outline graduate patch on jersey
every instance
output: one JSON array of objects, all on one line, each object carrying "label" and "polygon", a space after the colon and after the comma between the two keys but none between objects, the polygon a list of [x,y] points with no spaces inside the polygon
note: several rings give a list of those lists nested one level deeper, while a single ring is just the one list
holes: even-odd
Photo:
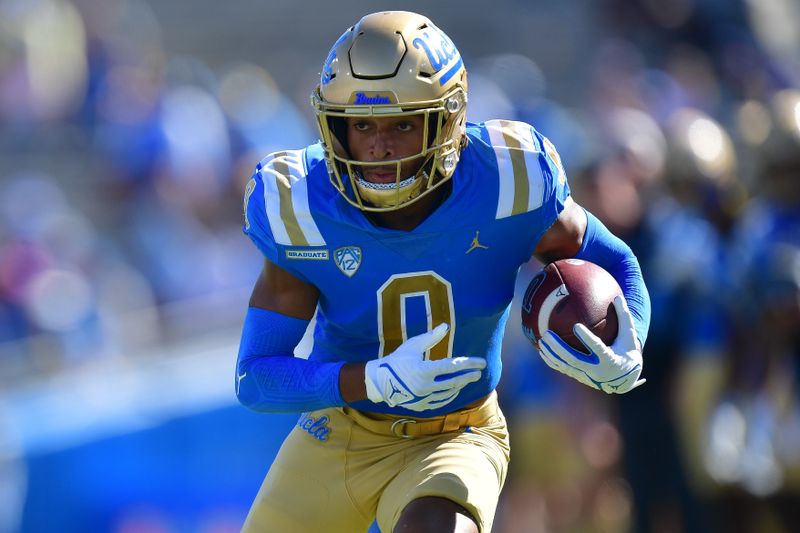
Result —
[{"label": "graduate patch on jersey", "polygon": [[295,260],[329,260],[329,251],[326,249],[319,250],[309,249],[285,249],[286,259]]},{"label": "graduate patch on jersey", "polygon": [[349,277],[352,277],[360,267],[362,259],[362,251],[360,247],[354,246],[346,246],[334,250],[334,260],[340,271]]}]

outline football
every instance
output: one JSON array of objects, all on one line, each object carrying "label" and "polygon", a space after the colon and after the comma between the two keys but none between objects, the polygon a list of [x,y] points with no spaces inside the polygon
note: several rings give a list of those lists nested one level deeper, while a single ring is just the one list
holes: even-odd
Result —
[{"label": "football", "polygon": [[618,327],[618,319],[613,303],[614,298],[622,292],[616,280],[605,270],[594,263],[577,259],[562,259],[547,265],[534,276],[525,293],[522,303],[522,328],[527,338],[537,347],[542,334],[549,329],[553,331],[572,347],[586,353],[586,348],[573,333],[573,325],[581,322],[608,345],[616,338]]}]

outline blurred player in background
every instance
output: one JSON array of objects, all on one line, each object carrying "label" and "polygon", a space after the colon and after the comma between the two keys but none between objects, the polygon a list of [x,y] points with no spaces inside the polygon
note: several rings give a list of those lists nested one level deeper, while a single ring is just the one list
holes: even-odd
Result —
[{"label": "blurred player in background", "polygon": [[709,422],[703,457],[708,474],[723,488],[716,504],[721,509],[718,530],[741,532],[763,529],[766,522],[775,531],[793,531],[800,517],[797,501],[800,496],[800,89],[780,89],[761,102],[747,101],[740,110],[756,168],[755,195],[735,229],[731,257],[731,268],[736,291],[731,307],[738,333],[724,386]]},{"label": "blurred player in background", "polygon": [[[613,110],[607,129],[614,143],[604,152],[613,156],[601,162],[587,176],[586,204],[632,247],[643,268],[654,310],[649,331],[648,365],[650,377],[647,387],[614,403],[625,452],[621,462],[634,501],[633,531],[644,532],[660,530],[691,532],[709,530],[708,517],[687,470],[701,459],[684,456],[683,440],[691,438],[697,441],[719,389],[728,334],[722,311],[726,292],[722,290],[723,242],[718,226],[705,219],[724,220],[720,198],[735,180],[735,152],[727,132],[708,115],[694,108],[680,107],[667,117],[662,130],[650,116],[633,109]],[[700,129],[719,141],[713,150],[701,151],[709,145],[690,134]],[[642,145],[659,148],[651,151],[635,150]],[[676,410],[685,414],[677,419],[684,424],[676,425]]]},{"label": "blurred player in background", "polygon": [[[467,80],[462,58],[451,40],[426,17],[402,11],[367,15],[337,40],[324,63],[319,86],[312,95],[322,141],[316,145],[271,154],[259,163],[245,193],[245,231],[265,256],[264,269],[254,288],[243,329],[236,375],[236,393],[242,404],[261,412],[294,411],[303,413],[274,462],[249,512],[244,531],[365,531],[375,519],[382,531],[490,531],[509,460],[509,435],[494,392],[501,375],[500,345],[519,267],[534,256],[544,263],[569,256],[596,262],[614,275],[626,295],[615,302],[621,328],[611,347],[577,326],[588,355],[572,349],[549,331],[540,342],[540,356],[553,368],[604,392],[625,393],[641,383],[642,352],[650,318],[650,305],[637,260],[629,248],[571,199],[564,169],[553,144],[526,123],[498,120],[478,124],[466,123]],[[293,351],[316,312],[314,343],[308,360],[293,357]]]}]

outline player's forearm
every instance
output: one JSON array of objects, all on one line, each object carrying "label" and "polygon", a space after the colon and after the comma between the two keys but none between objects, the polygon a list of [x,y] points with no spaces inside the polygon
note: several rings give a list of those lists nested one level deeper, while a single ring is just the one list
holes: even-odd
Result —
[{"label": "player's forearm", "polygon": [[240,372],[246,373],[246,377],[237,382],[237,397],[242,404],[253,410],[263,412],[307,412],[330,407],[344,405],[338,386],[338,377],[342,363],[322,363],[289,356],[268,356],[250,361],[241,366]]},{"label": "player's forearm", "polygon": [[305,412],[345,404],[339,389],[339,377],[343,362],[318,362],[293,357],[293,350],[304,334],[309,321],[293,318],[270,311],[251,307],[245,319],[237,364],[236,381],[236,396],[242,404],[254,410],[266,412]]},{"label": "player's forearm", "polygon": [[629,246],[620,239],[612,234],[597,218],[587,211],[587,224],[582,245],[575,257],[590,261],[602,267],[612,275],[621,287],[631,313],[634,318],[636,332],[640,342],[644,346],[649,328],[651,309],[650,297],[644,282],[638,261]]}]

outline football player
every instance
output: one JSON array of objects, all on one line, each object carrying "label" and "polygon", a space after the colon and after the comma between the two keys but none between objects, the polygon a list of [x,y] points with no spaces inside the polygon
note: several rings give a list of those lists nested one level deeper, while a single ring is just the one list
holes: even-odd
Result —
[{"label": "football player", "polygon": [[[528,124],[504,120],[476,124],[466,123],[467,77],[462,58],[452,41],[427,18],[410,12],[382,12],[365,16],[335,42],[322,68],[320,83],[312,95],[322,141],[305,148],[273,153],[260,162],[246,189],[244,230],[265,256],[263,271],[254,288],[244,324],[237,367],[236,390],[240,403],[260,412],[303,412],[273,463],[247,517],[244,531],[364,532],[376,518],[381,531],[490,531],[510,452],[506,424],[494,391],[501,374],[500,345],[518,270],[533,255],[544,262],[575,256],[598,263],[615,276],[626,297],[615,302],[621,330],[610,347],[579,325],[577,332],[592,354],[578,353],[549,331],[540,342],[540,354],[551,367],[605,392],[624,393],[641,383],[642,354],[651,309],[638,264],[629,248],[571,199],[564,169],[552,144]],[[308,360],[291,356],[316,312],[313,347]]]}]

